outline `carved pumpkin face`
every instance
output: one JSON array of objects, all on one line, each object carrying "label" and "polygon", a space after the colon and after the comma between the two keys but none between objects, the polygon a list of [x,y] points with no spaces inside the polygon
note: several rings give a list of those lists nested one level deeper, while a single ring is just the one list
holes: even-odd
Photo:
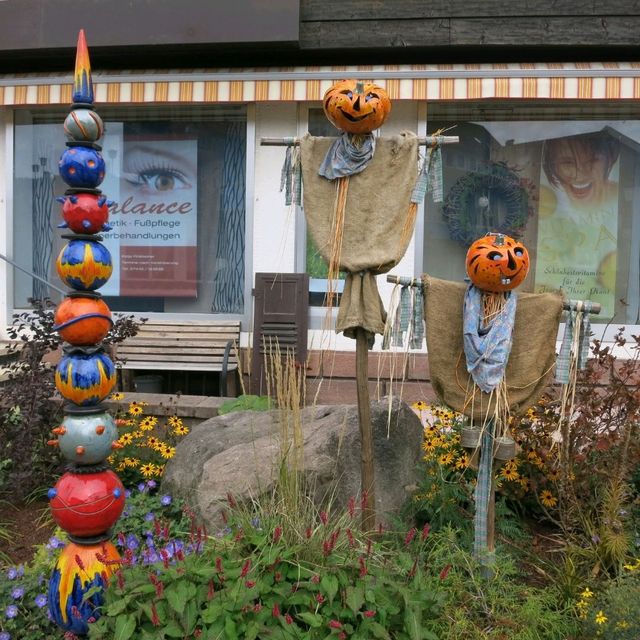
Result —
[{"label": "carved pumpkin face", "polygon": [[487,235],[473,242],[467,253],[466,260],[466,267],[467,273],[474,285],[483,291],[496,292],[504,292],[513,289],[521,284],[527,275],[529,267],[529,256],[527,250],[522,243],[506,235],[493,233],[488,233]]},{"label": "carved pumpkin face", "polygon": [[323,98],[323,105],[326,116],[336,127],[349,133],[360,134],[370,133],[381,126],[386,119],[391,109],[391,102],[386,91],[377,85],[370,83],[357,82],[356,80],[344,80],[338,82],[328,89]]}]

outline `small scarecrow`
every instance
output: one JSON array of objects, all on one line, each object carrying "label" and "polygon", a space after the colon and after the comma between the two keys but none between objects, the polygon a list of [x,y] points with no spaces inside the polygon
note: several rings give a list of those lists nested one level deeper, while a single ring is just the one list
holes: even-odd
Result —
[{"label": "small scarecrow", "polygon": [[515,290],[526,278],[529,267],[528,251],[520,241],[500,233],[489,233],[471,244],[466,256],[466,270],[470,282],[466,285],[423,276],[428,353],[432,385],[442,402],[468,417],[468,423],[461,435],[462,444],[472,452],[472,463],[479,465],[475,497],[476,503],[474,553],[489,574],[494,560],[494,466],[515,457],[516,447],[509,430],[510,416],[521,414],[537,399],[548,382],[555,366],[555,343],[563,302],[561,294],[518,294]]}]

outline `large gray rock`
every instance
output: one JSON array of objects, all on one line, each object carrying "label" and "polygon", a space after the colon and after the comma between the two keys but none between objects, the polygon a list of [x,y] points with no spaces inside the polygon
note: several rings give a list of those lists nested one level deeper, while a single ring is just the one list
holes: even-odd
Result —
[{"label": "large gray rock", "polygon": [[[185,500],[212,531],[220,527],[220,514],[229,492],[239,500],[253,498],[272,491],[276,483],[280,458],[279,436],[283,413],[275,410],[267,412],[238,412],[212,418],[197,425],[178,445],[175,456],[166,465],[162,483],[163,490]],[[304,479],[307,487],[311,487],[318,504],[330,498],[334,507],[345,507],[350,496],[360,496],[360,440],[357,406],[328,405],[304,408],[301,413],[304,447]],[[397,399],[390,403],[385,400],[371,404],[371,418],[374,442],[376,509],[379,521],[388,512],[397,511],[408,497],[407,489],[419,480],[418,463],[421,457],[422,426],[418,418],[406,403]]]}]

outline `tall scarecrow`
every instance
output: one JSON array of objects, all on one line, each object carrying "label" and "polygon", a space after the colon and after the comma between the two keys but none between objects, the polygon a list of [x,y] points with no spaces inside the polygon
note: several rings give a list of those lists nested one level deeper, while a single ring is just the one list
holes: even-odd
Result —
[{"label": "tall scarecrow", "polygon": [[102,347],[102,342],[112,325],[111,312],[96,290],[106,283],[112,272],[111,258],[98,233],[109,228],[107,223],[109,202],[98,188],[105,176],[105,165],[98,143],[104,132],[102,120],[93,107],[93,90],[88,52],[84,32],[80,31],[77,48],[72,108],[64,123],[67,147],[59,160],[59,173],[69,188],[61,198],[63,223],[59,226],[70,230],[56,263],[59,278],[71,289],[55,311],[55,328],[64,341],[63,355],[55,371],[55,386],[66,401],[62,424],[53,431],[58,437],[49,444],[59,447],[68,464],[66,472],[49,492],[50,506],[54,521],[68,534],[69,542],[60,555],[49,582],[48,601],[51,617],[63,630],[81,636],[88,634],[88,625],[100,616],[99,607],[103,601],[102,591],[119,560],[119,553],[109,540],[112,528],[124,508],[125,492],[121,481],[105,462],[117,442],[117,427],[112,417],[101,403],[111,391],[116,381],[115,366]]},{"label": "tall scarecrow", "polygon": [[300,184],[304,182],[304,210],[310,234],[320,253],[328,264],[329,300],[333,300],[333,283],[341,271],[347,275],[338,310],[336,331],[356,340],[356,374],[361,442],[361,469],[363,501],[367,506],[363,511],[363,528],[373,527],[375,519],[373,449],[370,418],[370,401],[367,383],[368,350],[373,345],[375,335],[384,333],[386,313],[377,288],[376,275],[388,272],[403,256],[413,233],[418,204],[422,201],[429,183],[438,186],[439,147],[428,155],[432,162],[425,161],[420,171],[419,138],[409,131],[393,137],[375,137],[373,132],[384,123],[391,109],[391,102],[385,90],[377,84],[343,79],[330,87],[324,95],[323,106],[326,116],[342,133],[337,137],[314,137],[306,134],[299,142],[299,149],[288,148],[282,184],[287,186],[287,202],[300,202]]}]

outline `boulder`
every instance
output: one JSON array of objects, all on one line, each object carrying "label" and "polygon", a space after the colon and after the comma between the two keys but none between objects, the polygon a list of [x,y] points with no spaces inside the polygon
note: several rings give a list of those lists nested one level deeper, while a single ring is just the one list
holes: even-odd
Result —
[{"label": "boulder", "polygon": [[[272,492],[276,484],[280,459],[279,435],[284,414],[278,410],[264,412],[244,411],[211,418],[199,424],[178,444],[175,455],[166,465],[162,483],[163,490],[183,499],[212,531],[221,528],[221,514],[228,492],[240,501]],[[304,448],[303,482],[312,490],[317,505],[330,500],[334,508],[345,508],[350,496],[360,496],[360,440],[357,405],[324,405],[303,408],[301,414]],[[408,497],[408,492],[420,479],[418,464],[421,458],[422,426],[419,419],[407,404],[398,399],[384,400],[371,404],[371,417],[374,445],[376,509],[378,519],[383,521],[386,513],[398,511]]]}]

